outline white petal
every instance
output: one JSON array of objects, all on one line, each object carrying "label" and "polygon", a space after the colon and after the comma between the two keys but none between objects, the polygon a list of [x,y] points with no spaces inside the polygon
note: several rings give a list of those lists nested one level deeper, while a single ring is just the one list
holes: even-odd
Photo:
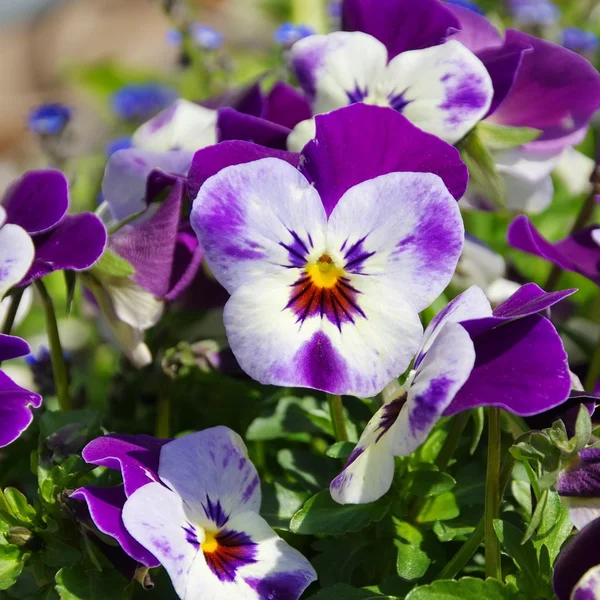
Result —
[{"label": "white petal", "polygon": [[455,143],[473,128],[486,114],[490,106],[493,95],[493,86],[487,70],[481,61],[463,45],[456,41],[449,41],[444,44],[424,49],[405,52],[395,57],[389,64],[380,85],[388,98],[401,97],[403,106],[400,110],[412,123],[450,143]]},{"label": "white petal", "polygon": [[488,298],[492,305],[492,306],[496,306],[507,300],[510,297],[521,287],[519,283],[503,278],[499,278],[490,284],[485,291]]},{"label": "white petal", "polygon": [[139,128],[132,136],[133,145],[140,149],[158,152],[165,152],[169,150],[182,150],[195,151],[214,144],[217,142],[216,127],[217,111],[206,108],[186,100],[180,99]]},{"label": "white petal", "polygon": [[316,126],[314,118],[312,119],[304,120],[297,124],[288,136],[287,141],[287,149],[292,152],[300,152],[308,142],[315,138],[316,132]]},{"label": "white petal", "polygon": [[595,167],[595,161],[573,148],[569,147],[562,154],[555,170],[556,174],[565,185],[570,194],[575,195],[581,195],[589,192],[591,188],[590,178]]},{"label": "white petal", "polygon": [[600,518],[600,498],[562,497],[563,500],[569,509],[570,518],[576,528],[580,530],[593,521],[598,518]]},{"label": "white petal", "polygon": [[509,210],[517,212],[524,212],[530,214],[538,214],[542,212],[551,204],[554,194],[554,187],[551,177],[547,176],[540,180],[534,182],[505,172],[502,176],[504,182],[505,192],[506,206]]},{"label": "white petal", "polygon": [[11,287],[20,282],[30,269],[35,255],[35,249],[32,240],[25,230],[18,226],[13,224],[5,224],[0,230],[0,299],[4,296]]},{"label": "white petal", "polygon": [[494,162],[499,173],[506,174],[521,178],[533,183],[545,179],[556,167],[560,160],[562,151],[557,151],[545,152],[527,149],[523,147],[519,147],[508,150],[493,153]]}]

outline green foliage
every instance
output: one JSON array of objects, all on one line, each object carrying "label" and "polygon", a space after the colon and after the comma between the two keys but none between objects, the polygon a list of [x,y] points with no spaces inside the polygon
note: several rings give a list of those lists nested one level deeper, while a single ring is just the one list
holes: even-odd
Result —
[{"label": "green foliage", "polygon": [[430,585],[416,588],[406,598],[406,600],[525,600],[525,596],[519,593],[513,586],[505,585],[494,579],[482,580],[469,577],[466,577],[459,580],[438,581]]},{"label": "green foliage", "polygon": [[127,277],[135,274],[135,268],[125,259],[116,254],[115,252],[107,248],[99,259],[94,265],[90,272],[100,275],[112,277]]},{"label": "green foliage", "polygon": [[476,130],[483,145],[488,149],[494,151],[505,150],[520,146],[533,141],[541,135],[542,131],[536,129],[525,127],[512,127],[493,123],[486,121],[482,121],[477,125]]},{"label": "green foliage", "polygon": [[128,595],[126,589],[128,582],[123,576],[113,570],[107,572],[94,569],[85,569],[81,564],[61,569],[56,575],[56,590],[61,600],[105,600],[109,598],[113,600],[128,600]]}]

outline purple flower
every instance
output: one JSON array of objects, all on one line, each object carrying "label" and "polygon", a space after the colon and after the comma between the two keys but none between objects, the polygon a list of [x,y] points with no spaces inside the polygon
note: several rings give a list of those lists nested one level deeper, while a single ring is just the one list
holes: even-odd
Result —
[{"label": "purple flower", "polygon": [[55,136],[61,133],[69,122],[71,118],[71,110],[66,106],[62,104],[53,103],[51,104],[43,104],[34,108],[30,113],[28,122],[29,130],[35,134],[45,136]]},{"label": "purple flower", "polygon": [[[0,447],[4,447],[16,440],[30,424],[33,419],[31,408],[40,408],[42,400],[41,396],[19,386],[0,370],[0,421],[2,425],[0,429]],[[24,356],[30,353],[29,345],[23,340],[17,337],[0,334],[0,362]]]},{"label": "purple flower", "polygon": [[574,291],[570,290],[548,294],[532,283],[521,287],[513,296],[493,310],[481,289],[472,287],[449,303],[428,326],[414,361],[414,368],[397,392],[389,395],[385,404],[371,419],[341,474],[332,481],[330,490],[333,498],[341,504],[367,503],[376,500],[390,489],[394,473],[394,457],[411,454],[426,440],[431,430],[440,418],[479,406],[496,406],[522,416],[540,413],[564,402],[569,395],[571,384],[567,356],[559,336],[550,320],[538,314]]},{"label": "purple flower", "polygon": [[526,216],[521,215],[512,222],[508,230],[508,241],[510,245],[520,250],[540,257],[556,265],[562,269],[578,273],[586,277],[600,286],[600,226],[596,225],[587,227],[554,244],[547,241],[537,230]]},{"label": "purple flower", "polygon": [[316,579],[316,573],[308,561],[297,551],[280,539],[259,514],[261,499],[260,481],[241,438],[226,427],[216,427],[172,441],[161,448],[157,482],[145,484],[129,495],[122,512],[122,522],[128,534],[160,561],[169,574],[176,592],[180,598],[203,597],[213,600],[237,599],[252,600],[297,600],[309,584]]},{"label": "purple flower", "polygon": [[[68,183],[62,172],[52,170],[28,171],[10,186],[2,201],[2,208],[6,215],[6,222],[20,227],[31,236],[35,249],[35,257],[30,269],[20,281],[20,285],[25,285],[54,271],[61,270],[70,270],[81,271],[89,269],[100,257],[106,244],[106,231],[101,221],[94,215],[90,213],[71,215],[66,214],[69,202]],[[27,243],[19,248],[19,252],[27,253]],[[0,242],[3,233],[9,225],[5,225],[0,232]],[[19,236],[20,243],[24,243],[22,232]],[[13,235],[17,235],[15,229],[10,229]],[[16,252],[17,248],[12,248],[11,252]]]},{"label": "purple flower", "polygon": [[[290,64],[310,102],[314,115],[359,102],[390,107],[404,114],[411,122],[451,143],[457,142],[487,114],[493,97],[492,81],[482,61],[463,45],[446,37],[458,26],[458,21],[446,5],[435,0],[385,0],[377,3],[372,0],[345,0],[343,4],[343,32],[311,36],[296,43],[290,51]],[[290,139],[290,148],[297,149],[314,136],[311,127],[303,123]]]},{"label": "purple flower", "polygon": [[593,53],[597,51],[599,43],[598,37],[594,32],[581,29],[574,27],[566,27],[562,33],[562,44],[567,48],[573,51],[581,53]]},{"label": "purple flower", "polygon": [[274,33],[274,40],[280,45],[288,49],[301,39],[315,34],[315,31],[310,27],[304,24],[296,25],[288,22],[281,25]]},{"label": "purple flower", "polygon": [[112,95],[112,109],[117,116],[122,119],[132,121],[144,121],[152,117],[170,105],[177,99],[177,95],[176,91],[169,87],[164,85],[151,83],[146,84],[133,83],[124,86]]},{"label": "purple flower", "polygon": [[368,398],[405,370],[417,348],[423,331],[417,313],[430,304],[449,283],[462,248],[463,225],[455,198],[463,193],[467,171],[454,148],[411,125],[401,114],[381,108],[360,104],[317,117],[317,136],[299,156],[242,142],[225,142],[196,153],[190,172],[190,193],[194,199],[191,220],[213,275],[232,294],[225,308],[224,320],[230,346],[243,370],[261,383],[314,388],[337,394],[346,393]]},{"label": "purple flower", "polygon": [[110,434],[90,442],[84,449],[82,455],[86,462],[120,471],[123,478],[123,484],[113,488],[86,487],[76,490],[70,497],[86,501],[92,521],[101,532],[116,539],[127,554],[140,563],[148,567],[155,567],[160,564],[151,552],[137,542],[125,528],[122,518],[122,509],[128,497],[141,487],[153,482],[159,481],[158,472],[160,450],[169,440],[158,439],[147,435],[124,435]]}]

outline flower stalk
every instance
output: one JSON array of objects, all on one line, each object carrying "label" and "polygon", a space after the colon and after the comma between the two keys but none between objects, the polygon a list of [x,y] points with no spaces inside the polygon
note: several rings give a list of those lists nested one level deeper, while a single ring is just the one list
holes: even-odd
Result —
[{"label": "flower stalk", "polygon": [[485,495],[484,531],[485,545],[485,569],[486,577],[502,580],[500,543],[493,526],[494,521],[500,517],[500,505],[501,501],[500,492],[501,435],[500,418],[500,409],[491,406],[488,410],[488,440],[487,463]]},{"label": "flower stalk", "polygon": [[60,410],[65,411],[72,409],[72,399],[70,395],[67,368],[64,360],[64,356],[59,334],[57,320],[52,299],[47,290],[42,280],[37,280],[35,284],[41,298],[45,312],[46,327],[49,343],[52,368]]},{"label": "flower stalk", "polygon": [[345,422],[342,399],[340,395],[327,394],[327,398],[331,416],[335,438],[337,442],[344,441],[348,441],[348,437],[346,429]]},{"label": "flower stalk", "polygon": [[462,436],[470,417],[469,411],[463,411],[454,417],[447,436],[441,449],[435,461],[436,465],[440,471],[444,471],[447,467],[454,454]]},{"label": "flower stalk", "polygon": [[21,301],[25,288],[16,288],[10,296],[10,302],[8,310],[3,324],[2,325],[2,333],[8,335],[11,333],[15,320]]}]

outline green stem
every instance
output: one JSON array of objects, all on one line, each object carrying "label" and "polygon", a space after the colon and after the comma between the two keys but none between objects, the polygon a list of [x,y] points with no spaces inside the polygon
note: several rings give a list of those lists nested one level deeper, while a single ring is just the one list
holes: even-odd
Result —
[{"label": "green stem", "polygon": [[163,391],[159,394],[157,406],[156,423],[156,437],[161,438],[170,438],[170,399],[168,394]]},{"label": "green stem", "polygon": [[10,296],[10,301],[9,308],[6,315],[4,322],[2,326],[2,333],[8,335],[11,333],[14,323],[20,304],[25,288],[24,287],[20,288],[16,288]]},{"label": "green stem", "polygon": [[[483,541],[485,536],[484,524],[486,519],[483,516],[469,538],[440,572],[436,579],[454,579],[473,556]],[[504,496],[504,491],[509,481],[514,465],[514,458],[509,453],[503,464],[499,479],[500,481],[500,495]]]},{"label": "green stem", "polygon": [[61,410],[65,411],[72,409],[72,399],[69,392],[69,388],[68,375],[61,344],[56,316],[52,300],[42,280],[37,280],[35,284],[42,301],[44,307],[46,320],[46,328],[49,341],[51,362],[58,400]]},{"label": "green stem", "polygon": [[343,407],[342,399],[340,395],[335,395],[327,394],[327,398],[328,402],[336,441],[348,441],[348,437],[345,425],[345,421]]},{"label": "green stem", "polygon": [[498,519],[500,514],[500,482],[499,478],[500,472],[501,441],[500,410],[495,407],[488,407],[488,444],[486,477],[485,500],[484,528],[485,544],[485,567],[486,577],[502,580],[500,543],[496,535],[493,525],[494,520]]},{"label": "green stem", "polygon": [[597,382],[600,377],[600,339],[599,339],[593,354],[588,370],[585,382],[585,390],[590,393],[594,391]]},{"label": "green stem", "polygon": [[454,416],[450,429],[442,447],[435,461],[436,465],[440,471],[445,470],[453,455],[459,443],[470,417],[469,411],[464,411]]}]

